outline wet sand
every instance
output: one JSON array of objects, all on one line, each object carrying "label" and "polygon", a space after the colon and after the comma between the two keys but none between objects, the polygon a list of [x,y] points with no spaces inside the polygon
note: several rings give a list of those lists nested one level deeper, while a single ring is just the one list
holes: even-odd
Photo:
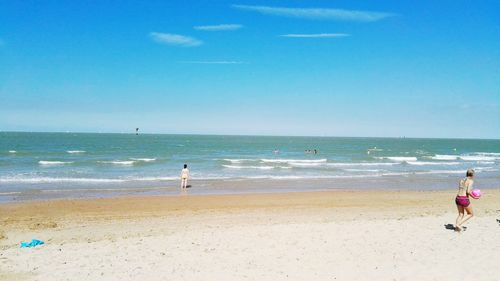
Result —
[{"label": "wet sand", "polygon": [[[99,199],[55,200],[0,204],[0,280],[312,280],[460,280],[468,278],[479,280],[500,280],[500,273],[496,270],[500,254],[500,227],[496,219],[500,217],[500,189],[485,190],[483,198],[472,201],[476,216],[467,225],[467,230],[459,234],[445,227],[455,222],[456,208],[453,202],[455,190],[429,191],[342,191],[223,195],[197,195],[111,198]],[[44,240],[45,245],[29,249],[19,249],[19,243],[33,238]]]}]

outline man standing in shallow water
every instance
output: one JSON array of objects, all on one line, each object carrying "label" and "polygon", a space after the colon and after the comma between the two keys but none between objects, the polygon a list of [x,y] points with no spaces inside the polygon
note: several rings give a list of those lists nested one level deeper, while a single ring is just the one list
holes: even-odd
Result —
[{"label": "man standing in shallow water", "polygon": [[189,176],[189,171],[187,167],[187,164],[184,164],[184,167],[181,172],[181,190],[185,190],[187,187],[187,183]]}]

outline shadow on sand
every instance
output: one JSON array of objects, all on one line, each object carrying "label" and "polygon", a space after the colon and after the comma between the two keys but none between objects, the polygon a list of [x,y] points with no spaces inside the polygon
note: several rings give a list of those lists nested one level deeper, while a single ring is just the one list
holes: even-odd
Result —
[{"label": "shadow on sand", "polygon": [[[455,226],[452,224],[446,224],[444,225],[445,229],[450,230],[456,231],[455,230]],[[465,231],[467,228],[468,227],[462,226],[462,230]]]},{"label": "shadow on sand", "polygon": [[455,230],[455,228],[453,224],[446,224],[444,225],[445,229],[451,230]]}]

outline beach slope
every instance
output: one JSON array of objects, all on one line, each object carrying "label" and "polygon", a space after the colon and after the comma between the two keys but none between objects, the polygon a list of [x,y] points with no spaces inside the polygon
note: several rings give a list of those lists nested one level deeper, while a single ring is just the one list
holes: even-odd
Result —
[{"label": "beach slope", "polygon": [[[456,212],[453,201],[454,191],[401,192],[371,191],[340,191],[328,192],[162,197],[130,197],[102,199],[42,201],[0,205],[0,280],[13,280],[462,280],[500,280],[500,273],[497,269],[500,258],[500,227],[496,219],[500,217],[500,190],[487,190],[482,199],[472,202],[477,215],[470,222],[466,231],[457,233],[445,227],[454,223]],[[19,248],[19,243],[33,238],[44,240],[47,244],[34,248]]]}]

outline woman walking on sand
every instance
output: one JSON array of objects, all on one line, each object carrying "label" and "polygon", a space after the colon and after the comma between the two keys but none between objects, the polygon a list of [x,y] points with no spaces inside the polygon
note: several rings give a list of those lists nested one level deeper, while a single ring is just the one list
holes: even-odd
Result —
[{"label": "woman walking on sand", "polygon": [[187,183],[189,176],[189,171],[187,167],[187,164],[184,164],[184,167],[181,172],[181,190],[185,190],[187,187]]},{"label": "woman walking on sand", "polygon": [[[467,221],[473,217],[473,211],[470,205],[469,196],[474,198],[471,194],[473,182],[474,174],[474,169],[468,169],[466,173],[466,177],[459,182],[459,187],[455,202],[457,206],[458,212],[458,216],[456,220],[455,231],[462,231],[462,225]],[[467,215],[464,219],[464,211],[467,211]]]}]

